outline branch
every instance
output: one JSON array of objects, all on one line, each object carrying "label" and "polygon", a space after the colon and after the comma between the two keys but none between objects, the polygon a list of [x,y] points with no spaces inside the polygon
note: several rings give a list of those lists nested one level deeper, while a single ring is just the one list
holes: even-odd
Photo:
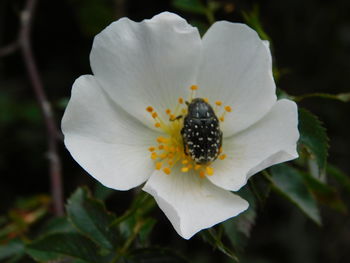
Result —
[{"label": "branch", "polygon": [[34,12],[37,2],[37,0],[27,0],[26,5],[20,16],[21,27],[18,36],[18,40],[5,48],[0,49],[0,56],[10,54],[19,48],[22,54],[27,71],[36,97],[42,111],[47,132],[48,153],[50,178],[51,182],[51,192],[53,200],[54,212],[57,215],[63,215],[64,211],[63,206],[63,191],[61,171],[61,162],[58,153],[58,141],[60,137],[60,133],[57,128],[54,118],[51,106],[47,98],[39,72],[32,52],[30,35],[31,31]]}]

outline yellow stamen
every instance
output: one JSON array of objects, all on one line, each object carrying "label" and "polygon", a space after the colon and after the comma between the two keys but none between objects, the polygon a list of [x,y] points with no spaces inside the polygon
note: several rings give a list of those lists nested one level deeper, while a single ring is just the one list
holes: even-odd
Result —
[{"label": "yellow stamen", "polygon": [[155,147],[150,147],[148,148],[150,152],[151,152],[155,151]]},{"label": "yellow stamen", "polygon": [[231,112],[232,110],[230,106],[225,106],[225,111],[227,112]]},{"label": "yellow stamen", "polygon": [[189,168],[187,167],[182,167],[181,170],[183,172],[188,172],[189,170]]},{"label": "yellow stamen", "polygon": [[153,111],[152,116],[154,119],[158,117],[158,115],[155,111],[154,113]]},{"label": "yellow stamen", "polygon": [[151,112],[149,113],[153,112],[154,108],[153,110],[153,107],[149,106],[146,108],[146,111]]},{"label": "yellow stamen", "polygon": [[223,160],[227,157],[226,154],[223,154],[218,157],[220,158],[218,159]]},{"label": "yellow stamen", "polygon": [[194,170],[199,170],[201,167],[201,165],[197,164],[194,166]]},{"label": "yellow stamen", "polygon": [[193,85],[189,88],[192,90],[198,90],[198,86],[197,85]]},{"label": "yellow stamen", "polygon": [[164,149],[164,145],[159,145],[158,148],[160,150]]},{"label": "yellow stamen", "polygon": [[208,166],[206,168],[206,173],[210,176],[214,174],[214,169],[212,167]]},{"label": "yellow stamen", "polygon": [[160,128],[161,126],[162,125],[158,122],[153,125],[157,128]]},{"label": "yellow stamen", "polygon": [[161,136],[160,135],[157,139],[158,144],[159,143],[163,143],[167,142],[167,139]]},{"label": "yellow stamen", "polygon": [[158,157],[156,152],[152,152],[151,157],[151,159],[155,160],[156,158],[157,160],[157,156]]},{"label": "yellow stamen", "polygon": [[186,159],[182,161],[182,164],[188,164],[189,161]]},{"label": "yellow stamen", "polygon": [[199,172],[199,176],[202,178],[206,177],[205,176],[205,172],[203,170]]},{"label": "yellow stamen", "polygon": [[163,167],[163,172],[169,175],[171,173],[171,169],[167,167],[165,167],[164,169]]},{"label": "yellow stamen", "polygon": [[209,99],[207,98],[203,98],[203,100],[207,103],[209,103]]},{"label": "yellow stamen", "polygon": [[217,101],[214,103],[218,106],[221,106],[222,104],[222,102],[221,101]]},{"label": "yellow stamen", "polygon": [[170,109],[166,109],[166,111],[165,111],[168,116],[171,112],[171,110]]},{"label": "yellow stamen", "polygon": [[156,170],[160,170],[162,166],[162,162],[157,162],[155,166],[156,166]]},{"label": "yellow stamen", "polygon": [[183,104],[184,101],[183,98],[180,97],[178,100],[179,103],[182,104]]},{"label": "yellow stamen", "polygon": [[224,116],[222,116],[218,119],[222,122],[224,122],[225,119]]}]

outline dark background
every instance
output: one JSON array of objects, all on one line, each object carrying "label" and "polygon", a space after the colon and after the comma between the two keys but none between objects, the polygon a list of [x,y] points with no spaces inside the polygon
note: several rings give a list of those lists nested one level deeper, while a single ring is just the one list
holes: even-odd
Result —
[{"label": "dark background", "polygon": [[[219,1],[226,6],[217,12],[216,20],[223,19],[234,22],[243,22],[242,11],[252,10],[254,5],[259,5],[261,20],[265,30],[272,40],[275,64],[283,73],[277,86],[292,95],[316,92],[338,93],[349,92],[350,70],[350,0],[324,1],[309,0],[259,1],[232,1]],[[176,12],[190,21],[199,21],[206,24],[205,18],[175,9],[169,0],[149,1],[75,0],[47,1],[41,0],[35,14],[32,38],[33,48],[48,97],[52,103],[58,126],[62,116],[65,104],[69,96],[73,81],[80,75],[90,73],[89,57],[93,36],[118,17],[125,16],[137,21],[148,18],[164,10]],[[49,192],[49,182],[47,171],[45,128],[23,62],[21,54],[19,52],[0,59],[0,213],[6,212],[17,197]],[[257,263],[270,262],[296,262],[301,263],[326,262],[337,263],[350,261],[350,223],[348,216],[340,214],[329,209],[321,208],[324,224],[322,228],[317,227],[288,202],[273,194],[269,198],[267,205],[259,210],[258,219],[248,243],[243,262]],[[346,173],[350,174],[349,134],[350,130],[349,120],[350,104],[315,98],[302,101],[299,106],[307,108],[317,115],[327,128],[330,139],[329,162],[338,166]],[[153,237],[156,243],[174,244],[190,258],[196,258],[198,262],[224,262],[225,258],[218,252],[212,252],[210,247],[200,242],[199,238],[186,242],[177,237],[160,211],[157,216],[161,219],[157,226],[161,231]],[[18,15],[25,2],[18,0],[0,0],[0,46],[4,46],[16,38],[19,26]],[[76,164],[61,143],[60,152],[63,162],[63,168],[65,192],[66,198],[80,184],[94,184],[93,180]],[[118,201],[109,201],[108,206],[118,212],[127,206],[130,193],[116,193]],[[345,194],[339,193],[346,199]]]}]

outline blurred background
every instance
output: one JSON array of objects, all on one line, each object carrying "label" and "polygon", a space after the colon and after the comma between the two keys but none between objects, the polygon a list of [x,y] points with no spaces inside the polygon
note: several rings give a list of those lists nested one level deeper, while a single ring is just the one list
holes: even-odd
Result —
[{"label": "blurred background", "polygon": [[[216,5],[215,20],[226,20],[234,22],[246,22],[244,15],[258,10],[261,25],[271,42],[275,65],[278,70],[278,87],[293,96],[316,92],[335,93],[349,92],[350,74],[350,1],[346,0],[327,1],[323,0],[271,0],[259,1],[220,0],[211,2]],[[151,1],[131,0],[77,0],[45,1],[38,1],[32,25],[32,47],[48,98],[52,105],[58,127],[69,97],[72,84],[79,75],[91,73],[89,62],[89,54],[94,36],[114,20],[124,16],[139,21],[164,11],[176,12],[204,32],[209,25],[208,19],[195,11],[190,6],[184,7],[176,1],[166,0]],[[32,88],[21,53],[17,52],[0,58],[0,215],[6,214],[11,208],[32,196],[40,194],[44,204],[50,189],[48,171],[46,131],[43,118]],[[321,207],[323,226],[319,227],[304,216],[294,207],[279,196],[272,194],[264,206],[259,208],[257,220],[243,254],[242,263],[277,263],[350,262],[350,221],[347,213],[340,213]],[[350,104],[321,98],[309,98],[300,102],[299,106],[304,107],[316,114],[327,129],[330,140],[329,162],[341,168],[346,174],[350,175]],[[188,257],[191,262],[230,262],[225,256],[203,243],[196,237],[187,243],[176,235],[166,219],[158,209],[155,215],[159,220],[151,237],[154,243],[170,245]],[[17,38],[20,25],[19,14],[26,2],[21,0],[0,0],[0,47],[5,46]],[[96,183],[74,161],[60,142],[59,151],[63,167],[64,193],[66,199],[78,185],[88,184],[93,189]],[[115,192],[107,202],[107,207],[117,213],[124,210],[130,202],[130,192]],[[349,196],[340,191],[340,195],[349,203]]]}]

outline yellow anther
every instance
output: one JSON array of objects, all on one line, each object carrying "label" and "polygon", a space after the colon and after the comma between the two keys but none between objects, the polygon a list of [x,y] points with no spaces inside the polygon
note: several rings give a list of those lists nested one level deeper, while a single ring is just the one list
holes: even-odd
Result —
[{"label": "yellow anther", "polygon": [[154,108],[153,110],[153,107],[149,106],[146,108],[146,111],[151,112],[149,113],[153,112]]},{"label": "yellow anther", "polygon": [[208,166],[206,168],[206,173],[210,176],[214,174],[214,169],[212,167]]},{"label": "yellow anther", "polygon": [[162,166],[162,162],[157,162],[155,166],[156,168],[156,170],[160,170]]},{"label": "yellow anther", "polygon": [[189,170],[189,168],[187,167],[182,167],[181,170],[183,172],[188,172]]},{"label": "yellow anther", "polygon": [[151,152],[155,151],[155,147],[150,147],[148,148],[150,152]]},{"label": "yellow anther", "polygon": [[205,172],[203,170],[199,172],[199,176],[202,178],[206,177],[205,176]]},{"label": "yellow anther", "polygon": [[168,116],[171,112],[171,110],[170,109],[166,109],[166,111],[165,111]]},{"label": "yellow anther", "polygon": [[170,120],[175,120],[176,117],[174,116],[176,115],[170,114]]},{"label": "yellow anther", "polygon": [[158,115],[155,111],[154,113],[153,111],[152,116],[154,119],[158,117]]},{"label": "yellow anther", "polygon": [[169,147],[166,145],[165,144],[164,149],[165,151],[169,151]]},{"label": "yellow anther", "polygon": [[176,151],[179,152],[181,151],[181,149],[178,145],[178,147],[176,147]]},{"label": "yellow anther", "polygon": [[168,156],[166,155],[168,154],[164,153],[160,155],[160,158],[164,159]]},{"label": "yellow anther", "polygon": [[194,166],[194,170],[199,170],[201,167],[201,165],[197,164]]},{"label": "yellow anther", "polygon": [[165,167],[164,169],[163,167],[163,172],[169,175],[171,173],[171,169],[167,167]]},{"label": "yellow anther", "polygon": [[209,99],[207,98],[203,98],[203,100],[207,103],[209,103]]},{"label": "yellow anther", "polygon": [[188,164],[189,161],[186,159],[182,161],[182,164]]},{"label": "yellow anther", "polygon": [[158,122],[153,125],[157,128],[160,128],[161,126],[162,125]]},{"label": "yellow anther", "polygon": [[222,104],[222,102],[221,101],[217,101],[214,103],[218,106],[221,106]]},{"label": "yellow anther", "polygon": [[159,145],[158,148],[160,150],[164,149],[164,145]]},{"label": "yellow anther", "polygon": [[171,167],[174,163],[174,161],[173,160],[169,160],[168,163]]},{"label": "yellow anther", "polygon": [[192,90],[198,90],[198,86],[197,85],[193,85],[189,88]]},{"label": "yellow anther", "polygon": [[218,119],[222,122],[224,122],[225,119],[224,116],[222,116]]},{"label": "yellow anther", "polygon": [[183,115],[184,113],[184,116],[187,112],[185,108],[184,107],[181,111]]},{"label": "yellow anther", "polygon": [[220,158],[218,159],[223,160],[227,157],[226,154],[223,154],[218,157]]},{"label": "yellow anther", "polygon": [[225,111],[227,112],[231,112],[232,110],[230,106],[225,106]]},{"label": "yellow anther", "polygon": [[151,159],[155,160],[156,158],[157,160],[157,156],[158,157],[156,152],[152,152],[151,157]]},{"label": "yellow anther", "polygon": [[171,146],[169,149],[170,152],[174,153],[176,149],[175,148],[174,146]]},{"label": "yellow anther", "polygon": [[219,153],[222,153],[223,151],[222,147],[219,148]]},{"label": "yellow anther", "polygon": [[174,154],[170,152],[167,156],[168,156],[169,160],[170,159],[174,158]]},{"label": "yellow anther", "polygon": [[161,136],[160,135],[157,139],[157,142],[160,143],[164,143],[168,140],[167,139]]},{"label": "yellow anther", "polygon": [[187,166],[190,170],[191,168],[192,170],[193,166],[192,164],[188,164]]},{"label": "yellow anther", "polygon": [[182,104],[183,104],[184,101],[183,98],[180,97],[178,100],[179,103]]}]

